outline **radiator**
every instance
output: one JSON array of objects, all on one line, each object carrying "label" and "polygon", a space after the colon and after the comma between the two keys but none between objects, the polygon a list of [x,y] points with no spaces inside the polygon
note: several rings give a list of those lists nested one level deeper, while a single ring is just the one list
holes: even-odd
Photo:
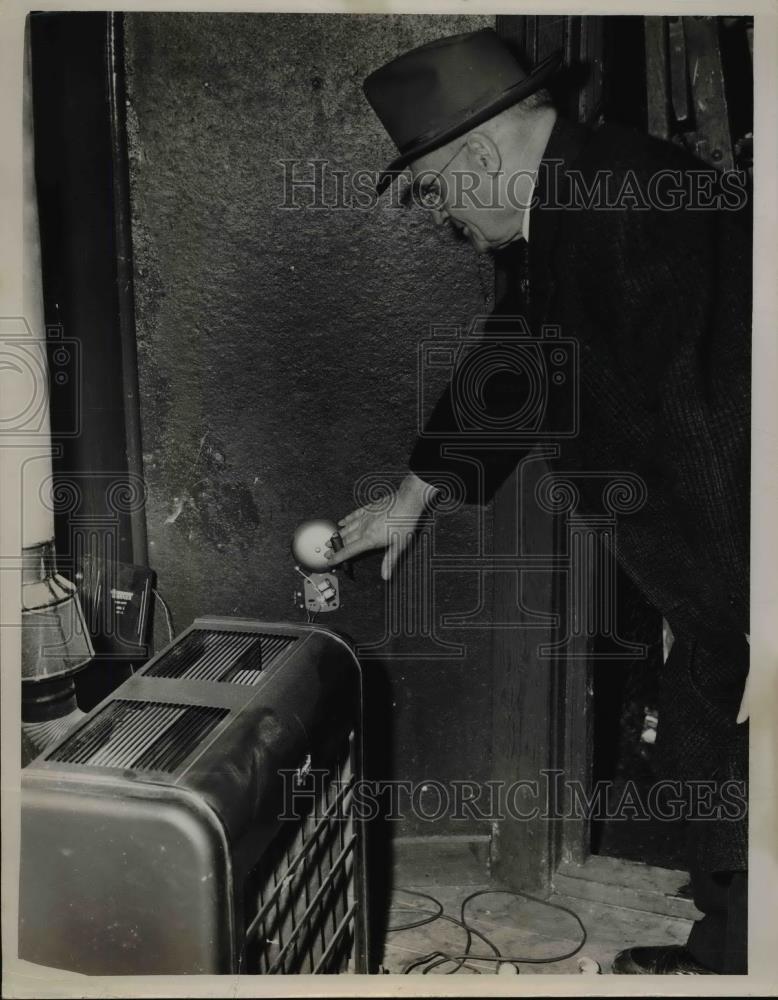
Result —
[{"label": "radiator", "polygon": [[209,617],[196,622],[22,772],[19,957],[39,964],[89,974],[269,974],[367,972],[368,934],[363,825],[354,814],[355,784],[361,776],[361,688],[358,662],[348,641],[322,628]]}]

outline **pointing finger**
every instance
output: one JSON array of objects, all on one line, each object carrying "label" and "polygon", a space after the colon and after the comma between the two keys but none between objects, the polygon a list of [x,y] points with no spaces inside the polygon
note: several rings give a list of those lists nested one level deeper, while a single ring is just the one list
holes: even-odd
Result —
[{"label": "pointing finger", "polygon": [[328,550],[325,556],[329,565],[337,565],[367,550],[371,547],[369,543],[360,538],[350,544],[346,544],[343,548],[336,552],[332,550]]},{"label": "pointing finger", "polygon": [[391,577],[398,558],[403,548],[394,541],[387,549],[381,567],[381,575],[383,580],[388,581]]}]

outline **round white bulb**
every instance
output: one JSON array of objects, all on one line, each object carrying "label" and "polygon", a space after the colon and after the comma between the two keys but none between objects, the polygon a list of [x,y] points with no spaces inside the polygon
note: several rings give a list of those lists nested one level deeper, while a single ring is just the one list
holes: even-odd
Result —
[{"label": "round white bulb", "polygon": [[337,531],[337,525],[332,521],[324,519],[316,519],[301,523],[295,531],[292,542],[292,552],[295,559],[303,569],[313,572],[321,572],[330,568],[329,562],[325,557],[326,553],[330,551],[327,545],[330,539]]}]

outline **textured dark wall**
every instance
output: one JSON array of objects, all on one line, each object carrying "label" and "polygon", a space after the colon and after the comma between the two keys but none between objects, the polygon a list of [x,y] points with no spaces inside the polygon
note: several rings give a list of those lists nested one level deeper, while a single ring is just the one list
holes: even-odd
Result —
[{"label": "textured dark wall", "polygon": [[[300,620],[291,596],[298,582],[288,546],[296,524],[311,516],[339,516],[354,507],[354,485],[365,473],[402,472],[415,432],[417,345],[432,323],[463,324],[486,306],[492,287],[491,264],[434,227],[420,211],[382,205],[372,210],[284,211],[280,158],[327,158],[340,169],[380,167],[394,152],[361,92],[366,73],[402,51],[434,37],[491,23],[487,17],[131,14],[125,18],[135,266],[145,468],[151,561],[180,628],[202,613],[231,614],[275,620]],[[488,629],[445,635],[468,643],[465,659],[366,660],[370,692],[370,728],[377,771],[382,750],[398,779],[489,777],[490,666]],[[355,580],[343,579],[342,609],[323,619],[363,644],[381,640],[385,626],[386,592],[375,556],[357,563]],[[438,580],[436,613],[466,611],[478,603],[473,575],[447,573]],[[450,516],[436,528],[437,551],[474,550],[478,512],[464,511]],[[393,642],[390,652],[430,650],[429,643]]]}]

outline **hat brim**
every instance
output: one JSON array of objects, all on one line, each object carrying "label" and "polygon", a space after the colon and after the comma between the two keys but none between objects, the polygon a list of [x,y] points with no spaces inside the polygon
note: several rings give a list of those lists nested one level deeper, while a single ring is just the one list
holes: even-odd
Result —
[{"label": "hat brim", "polygon": [[523,80],[507,90],[496,99],[468,114],[454,125],[430,137],[420,140],[389,163],[379,176],[376,187],[377,193],[381,195],[412,161],[443,146],[499,113],[541,89],[559,69],[563,59],[563,50],[558,50],[547,57]]}]

